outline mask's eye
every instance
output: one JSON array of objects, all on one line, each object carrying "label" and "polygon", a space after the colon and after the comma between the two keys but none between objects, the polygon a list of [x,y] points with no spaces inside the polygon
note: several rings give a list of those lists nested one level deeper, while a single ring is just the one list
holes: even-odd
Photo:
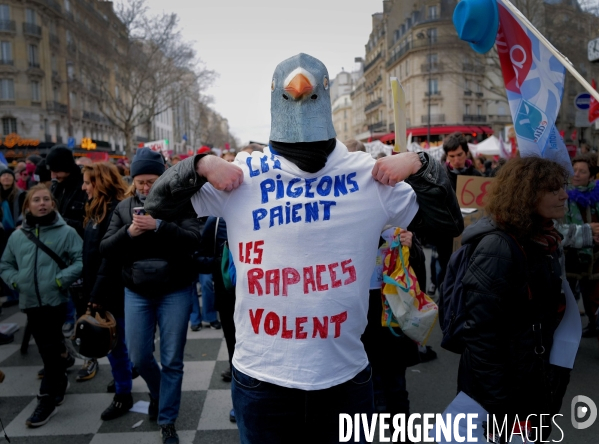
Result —
[{"label": "mask's eye", "polygon": [[319,97],[315,94],[311,96],[312,101],[313,100],[315,100]]},{"label": "mask's eye", "polygon": [[271,83],[271,92],[274,92],[275,88],[275,80],[273,79]]},{"label": "mask's eye", "polygon": [[329,81],[327,77],[325,76],[323,80],[323,85],[325,90],[327,90],[329,86]]}]

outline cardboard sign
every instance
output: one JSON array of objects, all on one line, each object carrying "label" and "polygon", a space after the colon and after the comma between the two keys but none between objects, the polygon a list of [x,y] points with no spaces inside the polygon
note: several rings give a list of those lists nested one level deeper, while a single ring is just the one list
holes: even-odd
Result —
[{"label": "cardboard sign", "polygon": [[[459,206],[463,209],[462,214],[464,221],[464,228],[478,220],[484,215],[484,208],[490,184],[494,181],[494,178],[471,176],[466,176],[460,175],[457,179],[456,193]],[[461,236],[454,238],[453,247],[454,252],[461,247]]]},{"label": "cardboard sign", "polygon": [[494,178],[471,176],[467,176],[459,175],[457,181],[456,194],[460,208],[475,208],[481,210],[483,209],[486,203],[486,199],[489,189],[489,187]]}]

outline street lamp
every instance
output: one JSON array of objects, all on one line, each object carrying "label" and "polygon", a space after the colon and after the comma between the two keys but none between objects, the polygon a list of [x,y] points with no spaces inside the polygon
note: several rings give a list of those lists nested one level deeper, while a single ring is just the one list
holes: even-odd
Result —
[{"label": "street lamp", "polygon": [[417,34],[417,38],[420,39],[428,38],[428,54],[429,64],[428,87],[428,101],[427,124],[427,148],[430,148],[430,140],[431,118],[431,96],[432,92],[431,88],[432,72],[432,58],[431,54],[432,48],[432,34],[428,28],[425,35],[422,31]]}]

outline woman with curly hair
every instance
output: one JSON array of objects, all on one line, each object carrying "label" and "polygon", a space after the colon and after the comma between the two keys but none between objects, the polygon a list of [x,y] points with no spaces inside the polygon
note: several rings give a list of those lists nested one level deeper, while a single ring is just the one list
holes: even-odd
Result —
[{"label": "woman with curly hair", "polygon": [[[458,376],[458,390],[467,394],[501,422],[505,416],[510,424],[529,421],[526,426],[539,427],[529,415],[558,414],[569,378],[569,370],[548,364],[553,341],[553,335],[561,319],[565,301],[562,291],[561,247],[561,236],[554,226],[554,220],[562,218],[566,211],[567,172],[559,164],[540,158],[530,157],[510,160],[499,172],[489,194],[486,209],[488,215],[467,228],[463,235],[463,244],[472,244],[474,249],[462,281],[465,307],[465,322],[463,332],[465,348],[461,358]],[[547,437],[551,429],[542,428]]]},{"label": "woman with curly hair", "polygon": [[[115,382],[116,392],[113,402],[102,414],[102,420],[113,419],[126,413],[133,404],[131,395],[132,381],[132,367],[125,344],[124,333],[124,286],[121,276],[121,264],[116,261],[108,261],[100,256],[100,243],[109,226],[112,215],[118,203],[125,198],[126,186],[115,166],[107,162],[101,162],[83,166],[83,182],[82,189],[87,192],[88,200],[85,209],[83,255],[83,286],[84,302],[78,306],[79,316],[83,314],[89,301],[90,308],[97,310],[107,310],[113,314],[117,322],[118,338],[117,345],[108,356]],[[95,358],[85,361],[77,376],[77,381],[85,381],[93,378],[98,370],[98,363]]]}]

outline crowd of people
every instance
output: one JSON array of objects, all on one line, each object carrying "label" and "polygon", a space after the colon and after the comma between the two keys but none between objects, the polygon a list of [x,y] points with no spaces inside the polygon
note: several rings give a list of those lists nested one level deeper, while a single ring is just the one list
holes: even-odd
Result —
[{"label": "crowd of people", "polygon": [[[146,148],[138,149],[130,165],[105,162],[78,164],[67,146],[55,146],[44,160],[31,155],[23,165],[0,171],[3,251],[0,268],[6,306],[18,302],[44,362],[37,407],[26,423],[30,428],[45,425],[64,401],[70,383],[65,370],[75,364],[69,346],[75,320],[87,311],[113,313],[119,338],[108,357],[112,370],[114,399],[101,415],[104,422],[125,415],[132,406],[132,379],[140,375],[149,388],[149,419],[158,423],[164,444],[179,443],[175,426],[180,407],[186,330],[223,329],[231,367],[220,376],[231,383],[233,408],[228,417],[237,423],[242,443],[338,442],[339,414],[411,413],[405,371],[422,360],[418,345],[400,330],[381,323],[380,268],[375,268],[384,229],[402,227],[401,244],[408,247],[416,278],[424,288],[427,274],[423,244],[434,248],[429,270],[434,292],[446,288],[454,238],[463,233],[462,243],[472,246],[463,277],[464,323],[457,387],[492,414],[505,416],[513,422],[532,413],[558,413],[569,379],[569,370],[549,363],[554,333],[562,318],[566,301],[561,282],[567,276],[573,292],[582,298],[589,322],[584,336],[598,337],[599,281],[599,190],[596,186],[597,159],[589,153],[573,159],[574,177],[558,164],[541,158],[517,158],[491,165],[481,159],[471,159],[465,137],[457,132],[444,139],[445,163],[439,163],[425,152],[400,154],[373,159],[358,141],[338,141],[332,124],[327,70],[319,60],[302,53],[277,65],[272,82],[272,121],[269,147],[253,144],[238,153],[226,152],[219,157],[208,151],[167,164],[161,154]],[[488,198],[485,216],[465,229],[456,196],[457,176],[495,176]],[[96,376],[99,362],[89,357],[78,371],[76,381],[84,382]],[[154,337],[159,334],[160,366],[154,357]],[[508,318],[512,328],[502,328]]]}]

